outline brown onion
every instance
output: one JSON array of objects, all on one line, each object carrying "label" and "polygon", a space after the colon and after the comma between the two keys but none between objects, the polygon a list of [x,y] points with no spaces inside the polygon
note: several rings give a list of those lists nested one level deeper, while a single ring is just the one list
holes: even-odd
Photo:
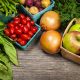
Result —
[{"label": "brown onion", "polygon": [[40,22],[40,26],[45,30],[57,30],[60,26],[60,18],[59,14],[54,11],[49,11],[45,13],[41,18]]},{"label": "brown onion", "polygon": [[62,38],[60,33],[56,31],[50,30],[51,31],[44,32],[41,37],[40,40],[40,44],[42,49],[46,52],[52,54],[54,54],[58,52],[60,48],[61,42],[61,40]]}]

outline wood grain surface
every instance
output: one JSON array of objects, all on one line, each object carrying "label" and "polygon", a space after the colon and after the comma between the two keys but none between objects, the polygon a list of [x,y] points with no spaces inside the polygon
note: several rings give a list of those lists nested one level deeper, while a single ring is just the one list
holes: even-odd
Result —
[{"label": "wood grain surface", "polygon": [[59,54],[53,55],[55,56],[49,55],[43,52],[40,48],[40,47],[39,43],[33,43],[27,50],[23,51],[19,49],[17,49],[19,62],[19,66],[18,67],[14,66],[13,67],[13,80],[80,80],[80,65],[74,63],[70,61],[65,59]]}]

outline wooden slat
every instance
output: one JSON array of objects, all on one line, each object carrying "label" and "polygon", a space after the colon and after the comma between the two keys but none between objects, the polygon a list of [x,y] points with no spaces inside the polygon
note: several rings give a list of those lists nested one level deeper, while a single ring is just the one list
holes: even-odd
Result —
[{"label": "wooden slat", "polygon": [[14,80],[80,80],[80,65],[74,63],[70,61],[65,59],[59,54],[53,55],[55,56],[49,55],[45,53],[40,49],[40,45],[38,44],[34,45],[32,45],[28,50],[22,51],[18,49],[17,48],[19,63],[20,63],[19,67],[13,66],[13,74]]}]

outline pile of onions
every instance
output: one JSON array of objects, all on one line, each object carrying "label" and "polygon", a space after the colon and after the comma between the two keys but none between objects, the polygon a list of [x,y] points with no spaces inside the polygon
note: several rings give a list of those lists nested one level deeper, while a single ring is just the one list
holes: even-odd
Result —
[{"label": "pile of onions", "polygon": [[46,52],[50,54],[54,54],[59,52],[61,43],[62,36],[61,35],[58,31],[54,31],[58,29],[59,29],[61,23],[60,20],[60,16],[57,12],[53,11],[49,11],[45,13],[41,18],[40,22],[40,26],[41,26],[43,30],[46,30],[42,35],[40,39],[40,44],[42,49]]}]

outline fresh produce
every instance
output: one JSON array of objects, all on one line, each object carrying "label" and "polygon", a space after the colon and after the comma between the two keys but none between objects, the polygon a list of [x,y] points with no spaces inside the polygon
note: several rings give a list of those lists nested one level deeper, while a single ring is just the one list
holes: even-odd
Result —
[{"label": "fresh produce", "polygon": [[15,1],[11,0],[0,0],[0,14],[3,14],[7,16],[14,14],[18,13],[17,12],[16,5],[18,4],[18,0],[13,0]]},{"label": "fresh produce", "polygon": [[[11,63],[12,61],[15,65],[18,65],[17,57],[15,48],[14,47],[8,40],[0,35],[0,80],[12,80],[12,70]],[[10,61],[11,61],[11,62],[10,62]]]},{"label": "fresh produce", "polygon": [[39,8],[41,7],[41,0],[32,0],[34,1],[34,5]]},{"label": "fresh produce", "polygon": [[32,7],[33,5],[33,0],[25,0],[27,6]]},{"label": "fresh produce", "polygon": [[34,15],[35,14],[39,12],[38,8],[34,6],[30,8],[29,11],[30,13]]},{"label": "fresh produce", "polygon": [[41,11],[45,8],[49,6],[51,3],[51,1],[49,0],[20,0],[20,3],[24,5],[26,10],[30,12],[30,13],[34,15]]},{"label": "fresh produce", "polygon": [[69,30],[70,31],[79,31],[80,33],[80,24],[76,24],[72,26]]},{"label": "fresh produce", "polygon": [[12,69],[11,64],[7,55],[6,55],[2,52],[0,52],[0,80],[12,80]]},{"label": "fresh produce", "polygon": [[79,3],[75,0],[55,0],[55,8],[53,10],[57,11],[60,15],[61,16],[61,20],[62,24],[60,25],[62,25],[64,29],[63,30],[66,28],[63,26],[66,26],[70,20],[74,18],[75,17],[76,18],[80,18],[80,3]]},{"label": "fresh produce", "polygon": [[[12,80],[13,79],[12,74],[12,69],[11,62],[16,65],[18,65],[17,54],[16,53],[16,49],[15,48],[9,40],[3,33],[3,29],[5,28],[5,24],[4,23],[0,21],[0,80]],[[7,33],[8,35],[8,32],[6,29]],[[12,25],[11,26],[12,28]]]},{"label": "fresh produce", "polygon": [[44,14],[43,15],[40,20],[40,26],[45,30],[57,30],[60,26],[60,17],[58,13],[54,11],[49,11]]},{"label": "fresh produce", "polygon": [[45,8],[49,6],[51,2],[50,0],[41,0],[41,4],[43,8]]},{"label": "fresh produce", "polygon": [[[18,61],[17,61],[17,55],[16,55],[16,51],[14,47],[6,38],[3,38],[2,36],[0,36],[0,45],[2,45],[5,52],[9,58],[15,65],[18,65]],[[0,46],[1,47],[1,46]]]},{"label": "fresh produce", "polygon": [[40,39],[40,44],[42,49],[46,52],[50,54],[54,54],[58,52],[60,48],[61,42],[61,38],[62,38],[60,33],[56,31],[52,30],[48,31],[47,31],[43,33]]},{"label": "fresh produce", "polygon": [[12,21],[7,24],[7,28],[4,29],[4,34],[13,40],[17,42],[22,46],[26,45],[27,43],[37,31],[38,30],[36,26],[35,25],[34,21],[32,21],[30,17],[26,16],[25,15],[21,13],[20,15],[15,17]]},{"label": "fresh produce", "polygon": [[65,35],[63,38],[63,47],[70,51],[71,52],[75,54],[80,54],[80,32],[76,31],[73,31],[69,32],[66,34]]}]

